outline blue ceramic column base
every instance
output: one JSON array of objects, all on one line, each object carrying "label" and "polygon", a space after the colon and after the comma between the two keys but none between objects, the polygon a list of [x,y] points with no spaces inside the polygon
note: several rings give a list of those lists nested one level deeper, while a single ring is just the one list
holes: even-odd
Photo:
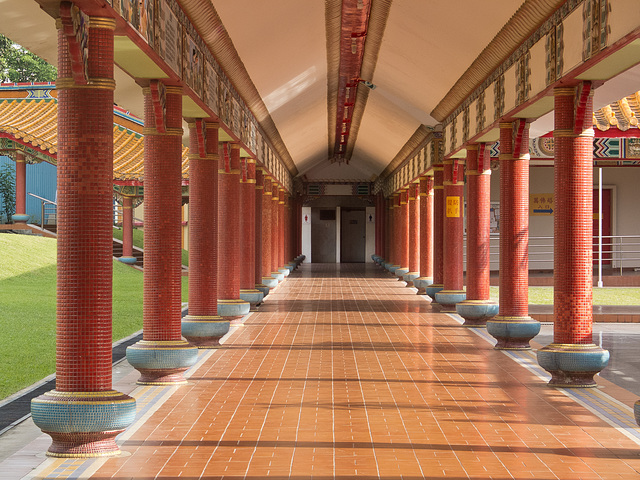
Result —
[{"label": "blue ceramic column base", "polygon": [[182,335],[192,344],[200,348],[216,348],[220,346],[220,340],[225,334],[229,332],[229,320],[218,316],[194,316],[188,315],[182,318]]},{"label": "blue ceramic column base", "polygon": [[13,214],[12,216],[12,220],[16,223],[27,223],[30,219],[30,215],[22,214]]},{"label": "blue ceramic column base", "polygon": [[444,288],[443,284],[433,284],[432,282],[432,284],[425,287],[425,294],[428,295],[435,303],[435,297],[436,293],[440,291]]},{"label": "blue ceramic column base", "polygon": [[117,260],[125,264],[130,265],[134,264],[138,261],[137,260],[135,257],[123,256],[121,258],[120,256]]},{"label": "blue ceramic column base", "polygon": [[540,323],[536,320],[529,316],[521,317],[498,315],[486,322],[487,332],[498,340],[494,348],[508,350],[525,350],[530,349],[529,341],[539,333],[540,329]]},{"label": "blue ceramic column base", "polygon": [[[270,290],[269,286],[268,286],[263,283],[259,284],[256,284],[255,287],[258,290],[262,292],[264,298],[268,295]],[[276,281],[274,287],[277,285],[277,281]],[[271,280],[275,280],[276,279],[273,279]]]},{"label": "blue ceramic column base", "polygon": [[456,304],[456,310],[458,314],[465,319],[463,326],[470,327],[478,327],[485,328],[488,320],[489,320],[499,313],[499,306],[497,303],[490,300],[466,300]]},{"label": "blue ceramic column base", "polygon": [[278,271],[279,272],[271,272],[271,276],[277,280],[278,282],[282,282],[284,279],[284,275],[283,273]]},{"label": "blue ceramic column base", "polygon": [[141,385],[175,385],[187,383],[183,373],[197,361],[198,348],[183,340],[173,341],[152,341],[142,340],[130,346],[126,350],[127,361],[142,374],[137,383]]},{"label": "blue ceramic column base", "polygon": [[401,268],[400,265],[394,264],[390,264],[387,270],[393,274],[400,268]]},{"label": "blue ceramic column base", "polygon": [[404,281],[407,283],[406,287],[414,287],[415,285],[414,280],[420,276],[419,272],[407,272],[403,277]]},{"label": "blue ceramic column base", "polygon": [[290,270],[288,268],[284,267],[280,267],[279,266],[278,271],[284,275],[284,277],[288,276],[290,274]]},{"label": "blue ceramic column base", "polygon": [[222,300],[218,299],[218,315],[226,319],[233,320],[238,319],[249,313],[250,309],[250,303],[241,299],[228,299]]},{"label": "blue ceramic column base", "polygon": [[270,289],[271,289],[275,288],[278,284],[278,282],[277,278],[273,277],[262,277],[262,284],[266,286]]},{"label": "blue ceramic column base", "polygon": [[418,290],[417,294],[424,295],[426,294],[426,287],[427,287],[433,284],[433,278],[431,277],[419,277],[413,280],[414,286],[414,287],[418,289]]},{"label": "blue ceramic column base", "polygon": [[120,450],[115,441],[116,436],[134,422],[136,414],[136,402],[133,398],[114,390],[98,392],[61,392],[53,390],[31,400],[31,412],[34,423],[45,433],[51,436],[53,441],[47,452],[47,456],[65,458],[86,458],[111,456],[119,454]]},{"label": "blue ceramic column base", "polygon": [[397,276],[399,281],[403,281],[403,278],[405,274],[409,273],[409,268],[405,267],[400,267],[394,270],[396,271],[392,272]]},{"label": "blue ceramic column base", "polygon": [[456,304],[465,300],[466,298],[466,292],[463,290],[445,290],[443,289],[435,293],[435,302],[442,306],[441,313],[456,313]]},{"label": "blue ceramic column base", "polygon": [[249,302],[251,306],[255,306],[259,304],[263,301],[264,295],[260,290],[254,289],[241,289],[239,295],[241,300],[244,300],[245,302]]},{"label": "blue ceramic column base", "polygon": [[537,359],[540,366],[553,376],[547,385],[557,387],[593,387],[597,386],[593,377],[607,366],[610,356],[608,351],[601,348],[594,344],[557,344],[553,343],[537,351]]},{"label": "blue ceramic column base", "polygon": [[289,269],[290,273],[291,273],[297,268],[298,264],[294,261],[290,262],[285,266],[285,267]]}]

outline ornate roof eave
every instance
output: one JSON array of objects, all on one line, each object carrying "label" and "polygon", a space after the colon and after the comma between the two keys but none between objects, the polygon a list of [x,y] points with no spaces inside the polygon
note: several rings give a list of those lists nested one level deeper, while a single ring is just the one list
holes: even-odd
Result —
[{"label": "ornate roof eave", "polygon": [[567,0],[526,0],[462,75],[430,114],[441,123],[470,95],[528,38],[559,8],[564,4]]},{"label": "ornate roof eave", "polygon": [[638,117],[640,117],[640,91],[639,91],[612,104],[606,106],[598,110],[593,112],[593,123],[594,127],[601,131],[606,131],[613,127],[621,131],[626,131],[632,128],[639,128],[638,121]]},{"label": "ornate roof eave", "polygon": [[289,152],[284,143],[268,110],[247,71],[228,33],[210,0],[178,0],[184,11],[213,55],[253,114],[275,150],[293,177],[297,175],[298,171]]}]

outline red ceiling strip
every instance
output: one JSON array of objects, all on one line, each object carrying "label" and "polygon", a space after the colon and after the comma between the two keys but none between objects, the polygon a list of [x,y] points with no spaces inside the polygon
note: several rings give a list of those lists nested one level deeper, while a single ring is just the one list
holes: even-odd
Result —
[{"label": "red ceiling strip", "polygon": [[342,9],[339,77],[337,101],[335,142],[333,162],[349,162],[345,152],[350,130],[344,128],[345,125],[351,123],[358,88],[366,38],[371,6],[371,0],[343,0]]}]

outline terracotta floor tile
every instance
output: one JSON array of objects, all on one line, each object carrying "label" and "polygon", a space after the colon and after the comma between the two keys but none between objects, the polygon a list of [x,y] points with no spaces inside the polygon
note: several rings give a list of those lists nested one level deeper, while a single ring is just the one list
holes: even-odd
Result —
[{"label": "terracotta floor tile", "polygon": [[308,478],[459,479],[619,479],[640,477],[638,445],[557,389],[547,388],[544,381],[459,323],[373,265],[303,265],[269,295],[256,312],[189,377],[189,384],[176,390],[121,447],[132,455],[106,460],[95,478],[199,478],[254,479],[267,477],[299,480]]}]

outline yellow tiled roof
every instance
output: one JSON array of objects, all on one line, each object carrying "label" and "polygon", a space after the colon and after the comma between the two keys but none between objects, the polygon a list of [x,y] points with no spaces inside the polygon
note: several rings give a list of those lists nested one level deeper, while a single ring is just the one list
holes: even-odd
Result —
[{"label": "yellow tiled roof", "polygon": [[612,127],[617,127],[620,131],[625,131],[632,127],[638,128],[638,118],[640,115],[640,91],[639,91],[620,100],[612,104],[606,106],[594,112],[593,119],[593,125],[601,131],[605,131]]},{"label": "yellow tiled roof", "polygon": [[[35,99],[0,99],[0,131],[11,135],[21,142],[40,149],[49,155],[52,159],[51,163],[56,163],[57,151],[57,102],[55,98]],[[114,159],[113,176],[114,180],[142,180],[144,172],[144,139],[141,134],[131,129],[114,123],[113,129],[114,143]],[[188,179],[188,147],[183,147],[182,156],[182,179]],[[119,118],[114,114],[115,121]]]}]

